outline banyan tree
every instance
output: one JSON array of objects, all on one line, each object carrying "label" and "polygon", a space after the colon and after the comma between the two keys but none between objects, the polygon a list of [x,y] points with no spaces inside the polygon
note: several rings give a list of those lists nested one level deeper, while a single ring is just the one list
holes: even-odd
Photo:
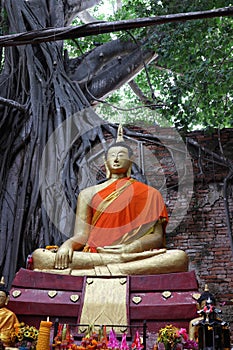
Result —
[{"label": "banyan tree", "polygon": [[[16,271],[25,264],[27,257],[34,249],[48,245],[59,245],[72,234],[77,196],[81,189],[103,177],[102,163],[98,163],[98,157],[107,147],[108,140],[116,136],[116,127],[104,121],[95,111],[96,104],[124,84],[131,81],[135,75],[149,63],[157,59],[157,55],[145,39],[140,41],[129,35],[125,35],[123,40],[112,39],[85,52],[76,57],[70,57],[64,47],[64,40],[58,40],[51,35],[43,41],[43,30],[51,28],[63,28],[63,34],[76,16],[86,20],[86,10],[99,2],[99,0],[1,0],[1,36],[27,32],[34,33],[26,44],[8,43],[0,43],[1,66],[0,79],[0,179],[0,275],[5,277],[6,284],[10,285]],[[40,41],[37,40],[37,33],[40,33]],[[133,172],[138,173],[136,165]]]},{"label": "banyan tree", "polygon": [[[1,163],[0,220],[1,233],[0,238],[0,257],[1,275],[4,275],[6,283],[10,284],[17,268],[24,266],[28,254],[37,247],[52,244],[59,244],[71,234],[73,215],[80,186],[84,186],[91,180],[86,167],[79,163],[82,155],[89,150],[94,139],[104,143],[103,122],[91,107],[96,101],[107,95],[131,79],[142,68],[145,63],[152,60],[156,57],[153,51],[140,46],[131,40],[112,40],[76,58],[70,58],[63,48],[63,40],[12,46],[1,49],[2,65],[0,77],[0,134]],[[99,1],[39,0],[9,0],[1,2],[1,25],[2,35],[40,30],[44,28],[55,28],[68,26],[76,16]],[[109,132],[114,135],[116,130],[108,126]],[[55,143],[51,142],[55,138]]]}]

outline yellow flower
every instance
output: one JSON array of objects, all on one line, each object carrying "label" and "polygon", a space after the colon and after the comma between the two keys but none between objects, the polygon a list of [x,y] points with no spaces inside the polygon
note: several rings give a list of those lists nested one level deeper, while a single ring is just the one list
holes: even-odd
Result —
[{"label": "yellow flower", "polygon": [[20,342],[26,340],[31,339],[36,341],[37,340],[39,331],[33,326],[31,326],[27,325],[23,322],[19,323],[14,325],[14,329],[11,333],[11,337],[12,341],[16,342]]},{"label": "yellow flower", "polygon": [[164,343],[165,347],[165,349],[168,344],[172,347],[174,346],[177,341],[180,337],[178,333],[178,328],[172,325],[166,325],[166,327],[159,330],[158,337],[157,341],[160,343]]},{"label": "yellow flower", "polygon": [[31,334],[29,331],[24,331],[24,337],[29,338]]}]

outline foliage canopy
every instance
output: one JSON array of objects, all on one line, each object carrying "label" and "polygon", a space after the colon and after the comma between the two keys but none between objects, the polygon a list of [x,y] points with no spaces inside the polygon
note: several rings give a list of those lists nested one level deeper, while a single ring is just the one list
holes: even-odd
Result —
[{"label": "foliage canopy", "polygon": [[[152,62],[148,67],[135,77],[135,81],[150,104],[154,104],[158,107],[152,112],[149,107],[146,114],[143,110],[144,119],[161,124],[165,121],[180,129],[185,130],[232,127],[233,123],[232,117],[233,111],[232,95],[233,87],[232,75],[233,69],[233,48],[232,44],[233,28],[233,17],[220,17],[218,18],[198,20],[166,24],[144,29],[136,29],[129,32],[116,34],[123,40],[130,36],[136,41],[147,40],[149,46],[155,50],[158,55],[157,60]],[[114,20],[134,18],[209,10],[228,6],[232,3],[226,0],[206,1],[178,1],[122,0],[122,6],[110,16],[103,15],[103,2],[93,9],[93,15],[102,20]],[[123,112],[127,122],[135,121],[135,113],[132,120],[130,116],[132,108],[142,105],[142,101],[135,95],[129,87],[125,87],[113,94],[105,101],[131,109],[129,113]],[[83,38],[79,46],[84,51],[111,39],[109,34],[96,37]],[[107,105],[99,109],[109,118]],[[142,118],[141,113],[137,112],[137,118]],[[75,45],[72,41],[68,45]]]}]

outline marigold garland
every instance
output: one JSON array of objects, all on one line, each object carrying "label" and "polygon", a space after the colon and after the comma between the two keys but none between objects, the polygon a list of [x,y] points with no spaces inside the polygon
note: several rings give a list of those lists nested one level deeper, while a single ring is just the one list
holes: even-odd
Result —
[{"label": "marigold garland", "polygon": [[33,326],[26,325],[24,322],[20,322],[22,323],[17,323],[14,325],[14,329],[11,333],[11,342],[17,346],[17,347],[21,346],[25,346],[33,350],[34,349],[36,348],[36,345],[38,337],[39,332],[38,329]]}]

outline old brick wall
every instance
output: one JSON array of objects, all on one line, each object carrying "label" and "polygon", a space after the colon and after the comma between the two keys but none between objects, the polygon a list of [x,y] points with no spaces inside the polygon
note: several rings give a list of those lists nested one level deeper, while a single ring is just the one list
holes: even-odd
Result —
[{"label": "old brick wall", "polygon": [[[226,209],[224,203],[224,181],[233,167],[233,129],[216,130],[211,133],[201,131],[197,131],[181,136],[171,128],[128,126],[130,131],[129,135],[133,137],[132,131],[144,136],[135,136],[144,144],[144,158],[141,162],[149,183],[161,191],[165,200],[169,214],[173,221],[177,223],[175,229],[167,233],[166,239],[168,248],[178,248],[187,252],[190,262],[189,269],[195,271],[199,286],[199,291],[202,292],[207,283],[210,291],[215,295],[218,307],[222,309],[222,315],[224,320],[230,323],[233,345],[233,252],[231,246],[231,238],[228,231]],[[233,176],[228,183],[226,198],[229,205],[229,218],[232,230],[233,225]],[[185,157],[178,156],[185,153],[190,160],[193,177],[193,182],[187,175]],[[180,216],[178,210],[174,215],[174,209],[178,200],[181,207],[188,208],[186,213]],[[131,142],[134,148],[134,154],[138,160],[138,146]],[[231,166],[225,161],[224,156],[231,162]]]},{"label": "old brick wall", "polygon": [[[233,332],[233,254],[227,226],[227,214],[224,205],[224,180],[229,172],[229,167],[223,165],[220,158],[216,159],[213,155],[223,152],[224,156],[233,161],[233,129],[224,129],[220,133],[217,131],[210,134],[198,131],[189,134],[185,136],[194,140],[204,148],[194,147],[187,142],[187,147],[192,161],[193,167],[194,180],[192,198],[189,205],[187,213],[174,231],[167,234],[167,246],[170,248],[179,248],[186,251],[190,260],[190,269],[195,270],[199,285],[200,291],[203,291],[205,284],[208,284],[210,292],[214,294],[217,300],[218,305],[223,310],[223,319],[229,322]],[[177,185],[174,179],[176,173],[172,170],[171,179],[167,182],[168,192],[167,190],[166,201],[169,212],[172,213],[173,207],[176,200],[181,200],[185,203],[187,195],[185,185],[181,189],[181,195],[177,199]],[[232,177],[228,184],[227,195],[229,206],[229,219],[232,228],[233,225],[233,181]],[[151,146],[154,150],[155,154],[166,151],[156,146]],[[151,133],[160,135],[162,129],[154,128]],[[172,169],[172,160],[167,162],[167,171],[169,176],[169,169]],[[169,137],[169,129],[166,132]],[[206,149],[207,153],[203,151]]]}]

